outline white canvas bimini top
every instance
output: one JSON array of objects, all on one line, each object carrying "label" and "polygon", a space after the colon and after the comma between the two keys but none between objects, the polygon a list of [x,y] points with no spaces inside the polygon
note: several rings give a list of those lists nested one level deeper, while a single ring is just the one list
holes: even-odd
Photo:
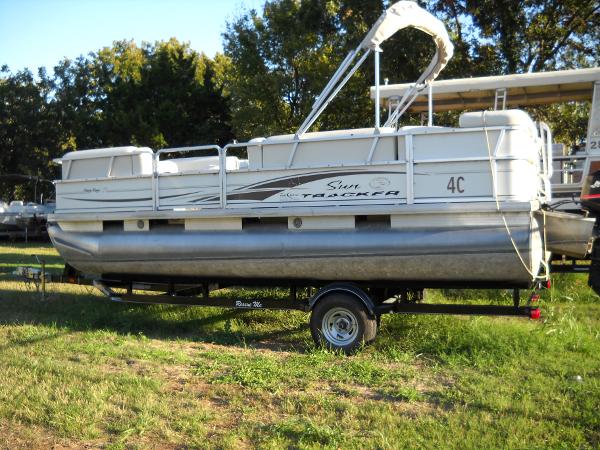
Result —
[{"label": "white canvas bimini top", "polygon": [[[483,77],[479,77],[445,80],[432,82],[433,102],[435,111],[443,111],[468,108],[475,109],[489,108],[494,105],[496,90],[501,89],[506,89],[507,99],[506,108],[511,107],[546,104],[573,101],[591,100],[594,83],[600,82],[600,68],[570,70]],[[396,96],[401,97],[414,83],[407,83],[380,86],[380,99],[385,99]],[[408,111],[415,112],[427,111],[427,91],[422,91],[419,96],[410,107]],[[375,89],[371,87],[371,98],[375,98]]]},{"label": "white canvas bimini top", "polygon": [[382,43],[403,28],[412,27],[431,35],[436,45],[436,54],[428,67],[418,80],[417,84],[426,83],[435,79],[451,58],[453,54],[453,46],[443,23],[412,1],[399,1],[386,10],[380,17],[362,41],[361,46],[366,49],[370,48],[377,51]]},{"label": "white canvas bimini top", "polygon": [[[381,51],[380,45],[402,28],[412,27],[431,35],[436,46],[436,52],[431,62],[413,86],[411,94],[405,95],[393,115],[383,126],[391,126],[396,124],[399,116],[406,110],[406,106],[414,100],[416,91],[423,88],[434,79],[446,65],[453,54],[453,46],[444,25],[441,21],[414,2],[402,0],[394,4],[381,15],[357,48],[351,51],[342,62],[321,93],[316,99],[311,111],[297,130],[295,137],[299,138],[311,127],[323,111],[362,64],[368,55],[373,52],[375,56],[375,82],[378,90],[380,71],[379,60]],[[375,128],[381,127],[379,101],[377,98],[375,110]]]}]

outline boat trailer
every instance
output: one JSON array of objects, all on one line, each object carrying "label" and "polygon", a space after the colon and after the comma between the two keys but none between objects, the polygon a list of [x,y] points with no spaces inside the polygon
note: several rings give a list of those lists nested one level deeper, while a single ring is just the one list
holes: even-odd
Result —
[{"label": "boat trailer", "polygon": [[[532,319],[540,319],[541,311],[539,306],[540,290],[551,287],[549,281],[535,283],[525,303],[521,303],[521,288],[504,285],[483,284],[469,287],[512,289],[513,305],[494,305],[442,303],[425,303],[424,288],[409,284],[399,287],[389,283],[374,287],[371,282],[368,287],[349,282],[335,282],[315,287],[314,282],[293,280],[288,283],[289,294],[287,298],[265,297],[254,300],[242,300],[230,295],[218,295],[221,289],[243,286],[234,280],[198,280],[184,279],[162,280],[158,283],[104,279],[95,279],[85,276],[66,263],[62,274],[47,273],[45,260],[41,256],[33,255],[41,268],[19,267],[14,273],[22,280],[34,283],[38,292],[43,300],[48,299],[47,285],[52,284],[70,284],[94,286],[103,294],[105,299],[113,302],[152,305],[196,306],[230,308],[245,310],[297,310],[314,314],[318,304],[320,309],[327,309],[329,304],[339,302],[340,297],[353,300],[364,308],[369,317],[379,324],[381,315],[390,313],[403,314],[431,314],[526,317]],[[267,286],[266,280],[254,280],[252,287]],[[344,352],[349,353],[356,348],[342,348]],[[244,280],[244,286],[248,286],[248,280]]]}]

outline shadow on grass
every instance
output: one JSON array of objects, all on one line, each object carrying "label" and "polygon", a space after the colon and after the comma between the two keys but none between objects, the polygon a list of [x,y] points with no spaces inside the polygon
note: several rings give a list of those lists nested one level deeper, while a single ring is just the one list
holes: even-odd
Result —
[{"label": "shadow on grass", "polygon": [[[290,322],[282,319],[281,312],[235,310],[211,307],[207,308],[161,305],[141,305],[112,302],[102,297],[85,293],[51,294],[48,300],[43,300],[34,292],[14,290],[2,290],[0,294],[0,325],[45,325],[79,331],[107,330],[126,335],[143,335],[151,338],[213,343],[232,346],[266,348],[284,350],[304,351],[297,341],[286,339],[303,332],[307,329],[306,320]],[[273,315],[267,326],[261,314]],[[257,321],[252,321],[252,315],[257,315]]]},{"label": "shadow on grass", "polygon": [[[42,301],[38,294],[17,289],[0,291],[0,325],[41,324],[76,331],[106,330],[125,335],[143,335],[151,338],[210,343],[232,346],[258,348],[279,351],[307,352],[312,346],[308,337],[308,316],[300,312],[260,310],[251,311],[219,308],[159,305],[143,305],[112,302],[98,295],[91,292],[53,293],[48,300]],[[459,357],[475,363],[498,358],[509,358],[532,351],[541,344],[528,327],[522,325],[520,319],[503,320],[494,324],[450,316],[391,315],[385,318],[372,351],[393,356],[397,353],[420,354],[438,361]]]},{"label": "shadow on grass", "polygon": [[[0,324],[12,325],[25,324],[54,326],[75,331],[107,330],[125,335],[143,335],[151,338],[211,343],[230,346],[258,348],[280,351],[306,352],[313,348],[308,331],[308,316],[301,312],[261,310],[252,311],[227,309],[215,307],[196,307],[157,305],[141,305],[111,302],[96,294],[92,288],[87,292],[79,286],[79,291],[67,293],[52,293],[51,298],[43,301],[33,292],[27,292],[16,288],[0,291]],[[384,318],[372,351],[397,360],[411,354],[439,361],[461,360],[461,364],[483,365],[495,360],[501,361],[524,356],[541,349],[547,349],[549,345],[540,326],[535,327],[522,318],[499,319],[440,316],[391,315]]]},{"label": "shadow on grass", "polygon": [[20,248],[25,248],[34,247],[38,248],[42,247],[51,247],[52,245],[50,239],[46,234],[41,235],[29,235],[26,243],[24,234],[21,236],[15,236],[14,238],[4,235],[0,236],[0,246],[6,246]]},{"label": "shadow on grass", "polygon": [[[31,248],[31,254],[10,252],[11,253],[0,253],[0,274],[5,273],[12,273],[17,266],[23,266],[40,267],[40,265],[34,256],[35,251],[39,247]],[[47,266],[52,268],[50,271],[60,271],[60,269],[56,269],[56,267],[65,265],[61,256],[44,254],[39,257],[44,260]]]}]

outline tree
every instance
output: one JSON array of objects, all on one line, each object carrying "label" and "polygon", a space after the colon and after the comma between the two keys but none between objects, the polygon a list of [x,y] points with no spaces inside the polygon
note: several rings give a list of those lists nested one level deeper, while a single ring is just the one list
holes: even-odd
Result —
[{"label": "tree", "polygon": [[[64,59],[54,69],[53,75],[40,70],[37,79],[27,70],[12,74],[5,66],[0,73],[0,174],[20,173],[54,179],[58,168],[50,161],[71,150],[112,146],[135,145],[159,148],[211,143],[225,144],[232,139],[227,100],[222,92],[223,84],[218,78],[223,71],[221,56],[218,64],[175,39],[139,46],[130,41],[115,42],[112,46],[73,60]],[[31,197],[33,188],[24,191],[10,183],[0,183],[0,195],[7,199]]]},{"label": "tree", "polygon": [[[311,108],[314,101],[346,54],[360,43],[366,33],[389,4],[381,0],[313,0],[300,2],[292,0],[274,0],[266,2],[261,15],[253,9],[229,24],[224,35],[225,53],[230,60],[229,69],[225,77],[230,98],[233,130],[238,138],[245,139],[256,136],[295,131]],[[435,49],[430,37],[418,29],[402,30],[382,45],[381,78],[393,83],[413,81],[418,77],[433,56]],[[314,125],[312,129],[328,129],[373,126],[373,106],[368,96],[370,87],[373,83],[373,63],[370,57]],[[465,37],[449,67],[441,74],[445,78],[491,72],[493,68],[474,62],[470,53],[474,41]],[[459,28],[452,37],[464,34]],[[463,14],[456,24],[461,27]],[[439,14],[448,14],[445,8]]]},{"label": "tree", "polygon": [[107,94],[99,82],[93,59],[81,56],[75,60],[64,59],[55,66],[53,76],[44,76],[41,81],[46,84],[53,93],[53,97],[48,106],[53,109],[56,120],[55,124],[61,135],[59,150],[63,153],[70,150],[102,147],[104,143],[104,138],[102,134],[102,102]]},{"label": "tree", "polygon": [[600,16],[600,4],[595,0],[550,0],[546,1],[532,0],[436,0],[431,9],[441,14],[455,31],[460,48],[471,47],[466,53],[476,58],[497,61],[491,67],[496,67],[495,74],[547,70],[596,65],[599,58]]},{"label": "tree", "polygon": [[[45,82],[35,82],[32,73],[27,70],[20,71],[11,75],[5,65],[0,72],[0,174],[23,174],[48,178],[52,171],[50,164],[53,157],[57,156],[55,150],[58,146],[59,134],[54,124],[55,120],[54,112],[49,106],[51,93],[50,88]],[[0,195],[6,198],[12,198],[15,194],[32,198],[34,189],[33,183],[14,184],[13,180],[0,179]],[[46,185],[42,188],[46,195],[51,195],[51,186]],[[45,78],[45,72],[40,70],[40,78]]]},{"label": "tree", "polygon": [[94,70],[104,94],[99,103],[102,114],[102,134],[105,139],[105,145],[142,145],[158,148],[214,142],[224,144],[229,140],[231,135],[228,123],[228,107],[219,87],[215,84],[213,63],[209,58],[190,49],[189,44],[181,44],[175,38],[167,42],[159,42],[154,45],[144,44],[141,48],[129,41],[118,42],[111,48],[105,48],[95,55]]},{"label": "tree", "polygon": [[[311,108],[314,101],[346,54],[358,44],[391,0],[267,0],[262,11],[248,10],[227,25],[224,37],[225,54],[211,59],[176,40],[138,45],[131,41],[119,41],[110,46],[73,60],[61,60],[50,74],[41,69],[36,77],[28,70],[11,73],[5,65],[0,71],[0,174],[21,173],[53,179],[58,168],[49,161],[71,150],[110,146],[137,145],[157,148],[210,143],[227,144],[234,136],[242,141],[257,136],[295,131]],[[436,0],[420,3],[447,24],[456,54],[440,78],[449,78],[591,66],[600,59],[600,4],[595,0]],[[313,126],[313,130],[372,126],[374,108],[367,94],[373,82],[373,66],[370,58]],[[414,81],[434,54],[431,38],[416,29],[402,30],[383,44],[381,75],[392,83]],[[581,140],[587,109],[579,103],[531,109],[537,117],[550,121],[562,138],[573,144]],[[7,199],[32,193],[33,187],[16,188],[12,184],[0,183],[0,194]],[[438,123],[455,123],[456,114],[438,115]]]},{"label": "tree", "polygon": [[[384,9],[392,3],[379,0],[271,0],[266,2],[262,12],[248,11],[229,24],[224,35],[225,53],[230,62],[224,79],[230,99],[232,124],[236,136],[240,139],[295,131],[311,108],[316,97],[348,51],[356,46]],[[436,0],[421,4],[445,22],[455,47],[455,55],[439,78],[450,78],[491,75],[540,70],[580,67],[596,64],[600,55],[600,4],[593,0],[551,0],[543,2],[532,0]],[[401,31],[384,43],[381,65],[382,79],[388,78],[391,83],[414,81],[434,54],[431,38],[418,30],[408,29]],[[369,61],[355,76],[313,127],[325,129],[360,127],[372,123],[373,106],[368,99],[368,87],[373,84],[372,65]],[[582,108],[564,107],[560,110],[573,117],[571,122],[580,122]],[[535,108],[534,112],[540,117],[557,117],[549,108]],[[455,114],[445,114],[443,120],[457,119]]]},{"label": "tree", "polygon": [[[302,119],[310,110],[313,102],[337,66],[351,47],[358,45],[357,32],[366,16],[377,16],[382,9],[380,2],[367,3],[358,1],[342,2],[331,0],[311,0],[300,2],[294,0],[266,1],[262,15],[253,10],[246,12],[237,20],[228,24],[224,39],[225,53],[231,62],[225,78],[230,96],[232,112],[232,124],[237,138],[246,139],[254,136],[295,131]],[[353,79],[342,93],[340,99],[327,110],[315,127],[334,128],[347,119],[358,125],[365,124],[365,112],[370,107],[365,96],[369,85],[365,76],[358,76]],[[350,22],[354,28],[346,28]],[[369,10],[376,9],[374,14]]]}]

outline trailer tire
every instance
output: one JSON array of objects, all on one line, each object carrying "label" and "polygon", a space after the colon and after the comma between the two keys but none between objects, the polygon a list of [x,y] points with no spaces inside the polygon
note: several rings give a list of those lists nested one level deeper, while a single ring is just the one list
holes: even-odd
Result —
[{"label": "trailer tire", "polygon": [[310,317],[310,327],[312,336],[316,344],[335,351],[341,351],[350,355],[362,345],[371,343],[375,338],[377,330],[377,322],[375,317],[371,317],[363,302],[353,296],[342,293],[332,293],[319,300],[315,306]]}]

